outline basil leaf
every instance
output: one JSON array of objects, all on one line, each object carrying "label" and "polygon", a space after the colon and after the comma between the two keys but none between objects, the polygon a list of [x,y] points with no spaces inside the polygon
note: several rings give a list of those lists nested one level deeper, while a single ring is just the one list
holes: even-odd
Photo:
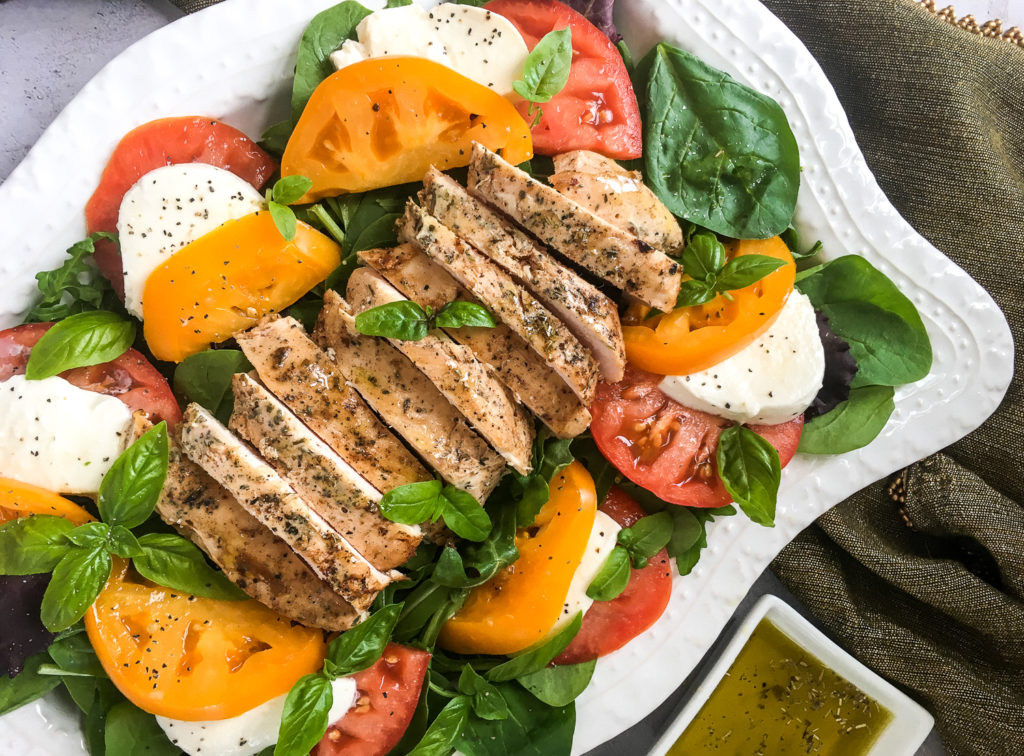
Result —
[{"label": "basil leaf", "polygon": [[644,141],[645,177],[656,194],[675,215],[729,237],[744,239],[769,238],[787,229],[793,217],[800,180],[800,162],[797,144],[783,110],[774,100],[743,85],[689,53],[663,43],[658,45],[641,65],[649,72],[645,96]]},{"label": "basil leaf", "polygon": [[413,0],[389,0],[384,8],[394,8],[407,6],[413,4]]},{"label": "basil leaf", "polygon": [[306,756],[321,739],[329,726],[328,716],[333,703],[333,692],[331,681],[319,673],[306,675],[298,680],[289,692],[286,698],[277,743],[274,750],[274,756]]},{"label": "basil leaf", "polygon": [[483,541],[488,535],[492,528],[492,524],[486,511],[472,495],[449,485],[444,488],[440,501],[440,513],[447,527],[460,537],[473,541]]},{"label": "basil leaf", "polygon": [[544,668],[566,648],[579,631],[582,623],[582,613],[577,613],[569,623],[542,645],[534,649],[490,669],[484,676],[491,682],[500,682],[513,680],[522,676],[531,674]]},{"label": "basil leaf", "polygon": [[136,329],[135,324],[114,313],[105,311],[92,311],[72,315],[49,328],[31,350],[25,372],[26,380],[41,380],[71,369],[105,363],[115,359],[125,353],[134,341]]},{"label": "basil leaf", "polygon": [[565,706],[573,701],[584,691],[591,681],[596,664],[596,659],[578,664],[549,666],[531,674],[519,677],[518,682],[542,702],[555,707]]},{"label": "basil leaf", "polygon": [[370,11],[354,0],[348,0],[329,8],[314,16],[303,33],[298,48],[291,100],[292,121],[297,122],[305,106],[316,87],[335,71],[329,56],[354,34],[356,27],[363,18],[370,15]]},{"label": "basil leaf", "polygon": [[551,756],[555,754],[570,754],[575,727],[575,709],[573,703],[563,707],[553,707],[542,703],[523,688],[515,684],[503,684],[498,687],[509,709],[509,716],[502,720],[486,720],[476,717],[470,718],[462,736],[456,742],[457,749],[466,756],[506,756],[511,753],[520,756]]},{"label": "basil leaf", "polygon": [[331,674],[338,677],[359,672],[372,666],[382,655],[392,635],[404,607],[404,604],[392,604],[377,611],[364,621],[339,636],[328,646],[327,659],[334,665]]},{"label": "basil leaf", "polygon": [[471,697],[473,714],[486,720],[500,720],[508,717],[509,710],[498,688],[490,683],[483,677],[476,672],[469,663],[463,667],[458,684],[459,693]]},{"label": "basil leaf", "polygon": [[152,714],[145,712],[129,702],[115,704],[106,714],[104,732],[105,747],[107,756],[120,756],[124,754],[158,756],[180,756],[181,749],[172,744]]},{"label": "basil leaf", "polygon": [[142,576],[158,584],[183,593],[219,600],[244,600],[249,597],[221,572],[210,567],[202,553],[193,543],[175,534],[152,533],[141,536],[138,540],[140,552],[133,560],[134,567]]},{"label": "basil leaf", "polygon": [[359,313],[355,319],[356,330],[363,334],[409,341],[416,341],[425,338],[429,332],[428,317],[424,309],[418,304],[408,299],[384,304]]},{"label": "basil leaf", "polygon": [[440,480],[435,479],[398,486],[384,494],[378,506],[382,515],[390,521],[405,524],[419,524],[435,518],[438,513],[443,484]]},{"label": "basil leaf", "polygon": [[297,231],[297,220],[294,212],[292,209],[273,200],[267,201],[267,208],[278,231],[285,241],[291,241],[295,238]]},{"label": "basil leaf", "polygon": [[49,657],[62,669],[79,675],[97,677],[106,677],[106,673],[98,659],[84,628],[75,628],[54,641],[48,650]]},{"label": "basil leaf", "polygon": [[683,251],[681,259],[684,271],[687,275],[696,280],[706,282],[709,277],[717,275],[725,264],[726,254],[724,246],[714,234],[704,232],[694,235]]},{"label": "basil leaf", "polygon": [[272,191],[272,197],[273,201],[282,205],[291,205],[296,203],[313,187],[313,181],[308,177],[301,175],[291,175],[280,178],[274,185]]},{"label": "basil leaf", "polygon": [[25,318],[25,322],[47,322],[63,320],[70,316],[84,311],[115,308],[118,302],[111,285],[94,264],[92,256],[95,251],[95,242],[102,239],[117,243],[117,234],[97,232],[71,246],[67,251],[68,258],[56,269],[37,273],[35,277],[41,297],[31,308]]},{"label": "basil leaf", "polygon": [[648,560],[653,557],[667,545],[672,536],[674,524],[672,515],[665,510],[640,519],[633,526],[620,530],[618,537],[618,543],[624,547],[628,552],[634,567],[641,569],[646,566]]},{"label": "basil leaf", "polygon": [[770,443],[758,434],[741,425],[733,425],[721,433],[716,458],[719,475],[726,489],[739,507],[756,524],[773,527],[777,497],[781,476],[781,467],[778,453]]},{"label": "basil leaf", "polygon": [[572,61],[572,45],[571,32],[568,27],[547,33],[537,44],[526,58],[521,78],[513,83],[513,90],[527,101],[537,103],[544,103],[549,101],[563,89],[568,80]]},{"label": "basil leaf", "polygon": [[932,367],[932,349],[926,329],[915,306],[886,276],[859,255],[846,255],[797,275],[797,288],[809,298],[814,306],[828,317],[830,330],[850,343],[850,351],[857,361],[859,369],[852,383],[853,388],[871,385],[897,386],[923,379]]},{"label": "basil leaf", "polygon": [[714,289],[710,286],[702,281],[694,280],[687,280],[682,282],[676,303],[676,307],[689,307],[707,303],[713,299],[716,295]]},{"label": "basil leaf", "polygon": [[629,583],[631,572],[630,557],[626,549],[617,545],[611,552],[603,565],[586,590],[586,595],[596,601],[609,601],[619,596]]},{"label": "basil leaf", "polygon": [[189,403],[194,402],[211,411],[223,424],[227,424],[233,409],[232,377],[236,373],[247,372],[253,368],[242,352],[235,349],[204,350],[188,357],[176,366],[173,381],[175,392],[181,396]]},{"label": "basil leaf", "polygon": [[714,509],[695,509],[688,511],[696,523],[696,538],[688,545],[684,545],[692,533],[688,524],[686,528],[686,537],[681,539],[677,545],[674,541],[670,541],[667,548],[671,557],[676,560],[676,566],[680,575],[688,575],[696,565],[699,560],[702,550],[707,547],[706,525],[718,517],[735,515],[736,511],[735,507],[730,506]]},{"label": "basil leaf", "polygon": [[702,521],[690,510],[684,507],[675,506],[666,510],[672,518],[672,529],[670,538],[665,547],[670,557],[678,558],[698,543],[703,531]]},{"label": "basil leaf", "polygon": [[59,685],[61,681],[59,677],[44,675],[39,675],[39,667],[48,661],[48,656],[44,651],[29,657],[26,661],[23,670],[14,677],[8,677],[5,673],[0,673],[0,715],[5,714],[40,698]]},{"label": "basil leaf", "polygon": [[449,701],[430,725],[420,742],[409,752],[407,756],[449,756],[455,743],[461,735],[469,717],[470,699],[465,696],[457,696]]},{"label": "basil leaf", "polygon": [[852,389],[847,400],[839,403],[834,409],[806,423],[801,436],[798,451],[813,454],[840,454],[867,446],[883,430],[894,409],[894,388],[890,386],[866,386]]},{"label": "basil leaf", "polygon": [[725,264],[718,278],[716,289],[722,291],[741,289],[752,285],[784,265],[784,261],[776,258],[764,255],[751,254],[736,257]]},{"label": "basil leaf", "polygon": [[161,422],[144,434],[117,458],[101,482],[98,499],[98,508],[102,520],[109,525],[122,525],[131,529],[143,523],[152,513],[159,498],[167,474],[169,449],[166,422]]},{"label": "basil leaf", "polygon": [[111,556],[101,545],[87,548],[76,548],[65,554],[55,568],[49,585],[44,594],[40,609],[40,616],[45,627],[54,632],[66,629],[81,619],[100,593],[110,575],[112,564]]},{"label": "basil leaf", "polygon": [[100,522],[90,522],[79,526],[67,534],[67,540],[76,546],[85,547],[103,546],[107,543],[110,527],[104,523]]},{"label": "basil leaf", "polygon": [[497,323],[492,314],[483,306],[477,303],[462,301],[454,301],[445,305],[439,310],[434,319],[436,327],[445,328],[476,327],[495,328]]},{"label": "basil leaf", "polygon": [[72,547],[67,537],[76,527],[65,518],[48,515],[34,515],[27,517],[22,517],[0,525],[0,575],[28,575],[51,572]]}]

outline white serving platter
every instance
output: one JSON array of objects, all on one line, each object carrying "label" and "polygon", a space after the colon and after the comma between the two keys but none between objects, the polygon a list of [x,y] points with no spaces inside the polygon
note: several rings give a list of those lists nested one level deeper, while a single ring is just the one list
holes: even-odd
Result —
[{"label": "white serving platter", "polygon": [[[933,373],[919,383],[897,390],[895,412],[882,434],[869,447],[838,457],[797,456],[784,473],[775,528],[766,530],[739,516],[718,521],[709,529],[709,546],[692,575],[675,580],[671,603],[659,622],[642,637],[599,663],[592,685],[579,700],[574,753],[581,754],[637,723],[669,696],[711,645],[752,583],[784,545],[818,516],[859,489],[965,436],[993,412],[1005,392],[1012,374],[1013,343],[1005,318],[984,289],[910,227],[886,199],[865,163],[837,97],[816,62],[797,38],[756,0],[618,0],[617,23],[637,57],[660,39],[677,44],[782,103],[800,146],[803,171],[796,223],[804,240],[822,239],[828,258],[850,253],[862,254],[887,275],[917,304],[934,345]],[[156,31],[115,58],[66,107],[0,189],[0,328],[14,325],[33,300],[35,272],[59,265],[67,246],[84,236],[83,209],[115,144],[132,127],[158,117],[197,114],[221,118],[255,136],[286,113],[296,42],[309,18],[333,0],[229,0]],[[48,699],[0,718],[0,753],[75,754],[82,748],[76,716]],[[367,7],[380,8],[384,0],[365,0]]]}]

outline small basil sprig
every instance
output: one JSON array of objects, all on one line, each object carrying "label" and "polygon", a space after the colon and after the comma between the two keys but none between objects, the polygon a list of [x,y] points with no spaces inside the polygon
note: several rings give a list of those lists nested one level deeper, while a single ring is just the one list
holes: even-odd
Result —
[{"label": "small basil sprig", "polygon": [[778,452],[767,440],[744,426],[734,425],[721,432],[716,457],[719,475],[726,489],[740,508],[755,523],[770,527],[774,526],[774,519],[781,476],[781,466]]},{"label": "small basil sprig", "polygon": [[542,111],[536,104],[548,102],[563,89],[568,80],[572,61],[572,42],[570,28],[565,28],[547,33],[527,56],[521,78],[512,83],[514,91],[526,100],[531,103],[528,115],[532,118],[531,127],[535,126],[542,116]]},{"label": "small basil sprig", "polygon": [[586,595],[596,601],[609,601],[620,595],[627,585],[631,574],[630,557],[626,549],[621,546],[617,546],[612,549],[603,565],[586,590]]},{"label": "small basil sprig", "polygon": [[0,526],[0,574],[21,575],[54,572],[43,597],[40,614],[43,624],[54,633],[64,630],[79,620],[94,602],[110,576],[113,556],[133,559],[139,573],[158,584],[200,596],[229,600],[245,598],[244,594],[220,572],[209,567],[199,550],[180,536],[169,534],[149,534],[137,539],[130,530],[147,520],[155,508],[167,473],[168,461],[168,442],[166,424],[161,422],[142,436],[117,459],[101,482],[98,507],[102,520],[75,526],[66,519],[48,515],[20,518]]},{"label": "small basil sprig", "polygon": [[403,608],[403,604],[392,604],[376,612],[363,622],[342,634],[329,644],[323,667],[319,672],[308,674],[298,680],[287,695],[279,731],[278,742],[273,751],[274,756],[305,756],[320,741],[330,724],[328,717],[333,704],[332,682],[340,677],[353,674],[369,668],[382,656]]},{"label": "small basil sprig", "polygon": [[491,531],[492,523],[485,510],[471,494],[436,479],[399,486],[384,494],[378,506],[384,517],[394,522],[411,525],[441,519],[457,535],[472,541],[483,541]]},{"label": "small basil sprig", "polygon": [[490,312],[480,304],[462,301],[454,301],[446,304],[435,312],[429,305],[425,308],[408,299],[384,304],[359,313],[355,319],[356,330],[363,334],[407,341],[423,340],[433,328],[483,327],[494,328],[497,324]]},{"label": "small basil sprig", "polygon": [[50,327],[32,349],[26,367],[26,380],[41,380],[71,369],[105,363],[115,359],[125,353],[134,341],[136,330],[135,324],[114,313],[105,311],[90,311],[72,315]]},{"label": "small basil sprig", "polygon": [[673,536],[674,528],[673,516],[668,512],[664,511],[641,518],[633,526],[621,529],[617,535],[617,544],[586,591],[587,596],[597,601],[609,601],[621,594],[628,584],[631,574],[631,568],[642,569],[647,566],[649,559],[665,548]]},{"label": "small basil sprig", "polygon": [[272,189],[268,189],[266,195],[267,207],[278,230],[285,241],[293,240],[297,232],[297,221],[294,211],[288,206],[297,203],[313,185],[313,181],[306,176],[298,175],[291,175],[279,179],[274,185]]},{"label": "small basil sprig", "polygon": [[731,299],[730,291],[750,286],[784,265],[784,261],[769,256],[752,254],[739,256],[727,261],[724,246],[713,233],[696,233],[682,253],[683,270],[692,280],[683,281],[677,300],[677,307],[683,307],[699,305],[710,301],[720,294]]}]

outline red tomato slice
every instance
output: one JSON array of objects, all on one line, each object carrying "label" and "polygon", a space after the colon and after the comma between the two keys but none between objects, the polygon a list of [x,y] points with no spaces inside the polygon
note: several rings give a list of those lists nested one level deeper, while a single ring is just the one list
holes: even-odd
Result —
[{"label": "red tomato slice", "polygon": [[[638,104],[626,67],[619,53],[608,37],[575,10],[555,0],[494,0],[483,7],[509,19],[518,29],[531,50],[544,35],[551,31],[568,27],[572,34],[573,58],[568,82],[562,91],[549,102],[542,104],[543,116],[531,133],[536,154],[551,155],[578,149],[594,151],[616,159],[639,158],[642,154],[642,127]],[[529,123],[529,103],[522,102],[517,107]]]},{"label": "red tomato slice", "polygon": [[[86,206],[86,220],[89,233],[98,231],[115,232],[120,205],[125,193],[143,174],[162,166],[192,162],[206,163],[229,170],[260,190],[277,169],[276,163],[259,146],[240,131],[214,119],[192,116],[160,119],[143,124],[126,134],[115,149],[101,177],[100,182]],[[123,277],[120,256],[115,245],[104,240],[96,244],[95,260],[100,270],[111,282],[116,292],[123,298]]]},{"label": "red tomato slice", "polygon": [[[722,430],[732,423],[719,417],[683,406],[662,393],[657,386],[663,377],[628,366],[623,380],[616,384],[599,384],[592,412],[591,433],[602,453],[623,475],[668,502],[693,507],[713,508],[727,504],[732,500],[718,476],[715,463],[718,440]],[[777,448],[783,467],[790,461],[798,445],[803,423],[802,417],[777,426],[749,426]]]},{"label": "red tomato slice", "polygon": [[354,676],[357,686],[357,701],[355,707],[337,722],[331,725],[321,741],[312,751],[313,756],[384,756],[401,740],[415,712],[431,655],[427,652],[390,643],[379,661],[368,669]]},{"label": "red tomato slice", "polygon": [[[642,569],[633,569],[627,586],[621,594],[611,601],[595,602],[584,616],[580,631],[565,650],[554,660],[554,664],[574,664],[596,659],[620,648],[652,626],[666,609],[671,595],[672,574],[668,553],[663,549]],[[625,528],[646,516],[646,512],[618,487],[611,487],[600,509]]]},{"label": "red tomato slice", "polygon": [[[143,410],[154,423],[164,419],[172,427],[182,417],[179,406],[166,379],[137,350],[129,349],[125,354],[107,363],[65,371],[59,375],[80,388],[116,397],[132,410]],[[0,331],[0,381],[24,373],[31,349],[53,323],[32,323]]]}]

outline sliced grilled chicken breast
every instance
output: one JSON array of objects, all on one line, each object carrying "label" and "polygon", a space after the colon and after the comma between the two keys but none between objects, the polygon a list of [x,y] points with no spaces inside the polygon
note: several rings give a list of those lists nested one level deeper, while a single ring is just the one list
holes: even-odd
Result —
[{"label": "sliced grilled chicken breast", "polygon": [[180,444],[186,455],[226,489],[254,517],[285,542],[336,592],[361,613],[367,610],[378,592],[391,582],[392,577],[377,570],[316,512],[312,510],[278,474],[250,448],[234,436],[204,408],[192,403],[186,410],[180,425]]},{"label": "sliced grilled chicken breast", "polygon": [[[590,413],[561,377],[548,366],[540,356],[506,326],[499,324],[495,329],[466,327],[446,331],[453,340],[470,348],[478,359],[490,365],[495,373],[526,407],[560,438],[572,438],[585,431],[591,420]],[[361,251],[360,256],[405,296],[423,306],[438,309],[447,303],[458,299],[476,301],[441,267],[412,245],[402,244],[395,248]]]},{"label": "sliced grilled chicken breast", "polygon": [[228,428],[250,443],[303,500],[377,569],[386,570],[404,563],[416,550],[421,540],[419,527],[390,522],[381,515],[378,506],[381,494],[371,486],[265,388],[247,374],[236,374],[233,379],[234,409]]},{"label": "sliced grilled chicken breast", "polygon": [[449,229],[418,206],[410,202],[403,217],[397,224],[405,241],[415,244],[464,286],[503,323],[530,345],[566,382],[583,402],[589,405],[593,398],[599,375],[598,365],[593,355],[554,314],[506,271],[478,250],[461,240]]},{"label": "sliced grilled chicken breast", "polygon": [[460,238],[485,254],[524,285],[543,305],[560,318],[574,335],[591,350],[599,364],[602,380],[617,383],[624,375],[625,349],[621,326],[616,307],[612,300],[578,275],[556,261],[527,235],[474,197],[454,179],[432,168],[424,179],[424,189],[420,197],[424,210],[450,229]]},{"label": "sliced grilled chicken breast", "polygon": [[[531,469],[533,426],[527,414],[485,364],[478,361],[469,348],[454,342],[438,330],[419,341],[390,340],[392,344],[415,364],[468,421],[486,441],[520,473],[527,474]],[[405,298],[385,280],[369,268],[359,268],[350,276],[346,297],[356,313]]]},{"label": "sliced grilled chicken breast", "polygon": [[555,172],[548,180],[556,190],[612,225],[638,237],[651,246],[673,254],[683,247],[682,230],[671,212],[644,183],[641,172],[626,170],[614,160],[594,152],[579,150],[556,155],[553,159]]},{"label": "sliced grilled chicken breast", "polygon": [[181,452],[180,448],[172,440],[167,477],[156,510],[162,519],[196,544],[224,571],[225,575],[250,596],[284,617],[308,626],[334,631],[345,631],[364,616],[323,582],[295,552],[243,508],[231,494]]},{"label": "sliced grilled chicken breast", "polygon": [[381,422],[366,405],[354,389],[348,386],[327,355],[322,352],[306,334],[300,323],[293,318],[266,318],[249,330],[236,335],[236,339],[248,360],[254,367],[262,383],[346,462],[378,491],[385,492],[401,485],[431,479],[431,475],[416,458]]},{"label": "sliced grilled chicken breast", "polygon": [[502,476],[506,463],[468,424],[466,420],[411,361],[385,339],[358,334],[348,303],[336,292],[328,290],[313,338],[333,357],[338,369],[371,407],[435,470],[449,483],[471,494],[479,501],[485,501]]},{"label": "sliced grilled chicken breast", "polygon": [[660,250],[608,223],[554,189],[543,184],[480,145],[474,144],[468,184],[471,192],[508,215],[541,241],[562,255],[642,301],[663,311],[669,311],[674,307],[681,281],[681,267]]}]

